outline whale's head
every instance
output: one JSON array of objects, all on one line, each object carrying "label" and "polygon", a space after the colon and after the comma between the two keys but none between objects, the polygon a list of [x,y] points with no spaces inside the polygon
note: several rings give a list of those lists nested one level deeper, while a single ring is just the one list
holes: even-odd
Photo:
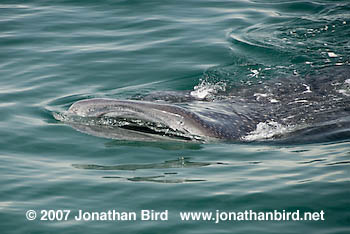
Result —
[{"label": "whale's head", "polygon": [[145,138],[154,138],[158,140],[161,138],[168,138],[180,140],[191,141],[204,140],[204,138],[217,138],[206,121],[195,113],[176,105],[160,104],[143,101],[120,100],[96,98],[92,99],[83,100],[73,103],[66,113],[66,116],[74,116],[63,119],[78,130],[95,135],[109,138],[133,140],[145,140]]}]

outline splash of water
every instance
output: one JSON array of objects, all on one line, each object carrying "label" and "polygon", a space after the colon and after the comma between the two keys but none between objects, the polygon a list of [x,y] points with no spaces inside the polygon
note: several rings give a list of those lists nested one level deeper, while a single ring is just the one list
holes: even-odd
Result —
[{"label": "splash of water", "polygon": [[287,126],[274,121],[268,121],[266,122],[262,122],[258,123],[255,130],[251,132],[247,135],[242,138],[242,140],[247,141],[255,141],[271,139],[285,134],[293,131],[296,128],[293,126]]},{"label": "splash of water", "polygon": [[221,81],[218,82],[213,84],[213,83],[208,82],[205,78],[205,80],[202,80],[200,84],[194,87],[194,91],[191,92],[190,95],[195,98],[197,99],[201,99],[201,100],[206,98],[208,99],[213,98],[213,96],[219,92],[224,92],[226,89],[226,83]]}]

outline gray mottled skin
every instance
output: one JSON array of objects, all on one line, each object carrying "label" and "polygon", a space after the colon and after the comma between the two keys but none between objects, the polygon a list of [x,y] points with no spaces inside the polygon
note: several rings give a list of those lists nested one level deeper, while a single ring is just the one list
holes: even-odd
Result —
[{"label": "gray mottled skin", "polygon": [[[67,113],[82,117],[131,119],[154,123],[160,123],[170,129],[189,135],[193,135],[208,139],[221,139],[231,141],[241,140],[245,136],[256,129],[257,124],[268,121],[273,121],[283,125],[306,126],[305,129],[311,129],[316,126],[320,127],[325,126],[336,126],[340,129],[348,129],[350,108],[349,102],[350,98],[350,71],[349,66],[324,68],[312,75],[302,78],[296,77],[270,80],[262,84],[233,88],[225,94],[225,98],[216,101],[196,100],[187,92],[168,92],[152,94],[139,100],[88,99],[76,102],[69,109]],[[104,137],[130,140],[143,139],[151,134],[118,127],[99,125],[82,126],[77,123],[72,125],[79,130],[95,135]]]},{"label": "gray mottled skin", "polygon": [[164,123],[174,130],[185,131],[195,135],[199,135],[214,136],[208,127],[206,127],[204,121],[194,113],[180,107],[173,105],[156,104],[154,103],[142,101],[117,100],[109,99],[96,99],[83,100],[75,103],[69,108],[69,112],[85,117],[100,117],[104,116],[106,117],[123,118],[127,119],[129,118],[158,123]]}]

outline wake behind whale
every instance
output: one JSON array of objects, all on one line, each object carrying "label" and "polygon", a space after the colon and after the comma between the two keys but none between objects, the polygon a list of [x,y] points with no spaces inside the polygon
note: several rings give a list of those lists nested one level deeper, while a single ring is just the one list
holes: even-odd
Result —
[{"label": "wake behind whale", "polygon": [[258,84],[236,87],[220,94],[221,98],[213,99],[199,98],[188,92],[160,92],[139,98],[139,100],[121,100],[98,98],[83,100],[73,103],[67,112],[54,115],[57,120],[61,120],[78,130],[96,136],[114,139],[125,140],[157,141],[162,140],[193,141],[222,141],[235,142],[265,140],[303,142],[325,141],[350,137],[350,66],[337,66],[321,69],[313,74],[302,78],[297,77],[274,79]]}]

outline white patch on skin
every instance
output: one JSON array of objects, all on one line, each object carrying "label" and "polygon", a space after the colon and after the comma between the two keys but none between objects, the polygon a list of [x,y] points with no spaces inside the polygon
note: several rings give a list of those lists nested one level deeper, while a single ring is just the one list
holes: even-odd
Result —
[{"label": "white patch on skin", "polygon": [[305,100],[295,100],[294,103],[307,103],[309,101]]},{"label": "white patch on skin", "polygon": [[338,91],[341,95],[342,94],[346,96],[350,96],[350,93],[346,90],[340,90]]},{"label": "white patch on skin", "polygon": [[337,92],[346,96],[350,96],[350,79],[346,79],[344,82],[344,87],[343,85],[342,89],[338,90]]},{"label": "white patch on skin", "polygon": [[262,97],[267,97],[268,95],[267,94],[259,93],[255,93],[254,96],[257,97],[255,96]]},{"label": "white patch on skin", "polygon": [[256,97],[256,100],[259,101],[261,97],[262,98],[265,98],[269,95],[261,93],[260,93],[256,93],[252,96]]},{"label": "white patch on skin", "polygon": [[254,69],[249,70],[254,74],[249,75],[252,77],[257,77],[259,75],[259,71]]},{"label": "white patch on skin", "polygon": [[339,56],[333,52],[328,52],[328,56],[332,58],[337,57]]},{"label": "white patch on skin", "polygon": [[302,85],[306,87],[306,91],[302,92],[304,93],[308,93],[312,92],[310,88],[311,87],[305,84]]}]

